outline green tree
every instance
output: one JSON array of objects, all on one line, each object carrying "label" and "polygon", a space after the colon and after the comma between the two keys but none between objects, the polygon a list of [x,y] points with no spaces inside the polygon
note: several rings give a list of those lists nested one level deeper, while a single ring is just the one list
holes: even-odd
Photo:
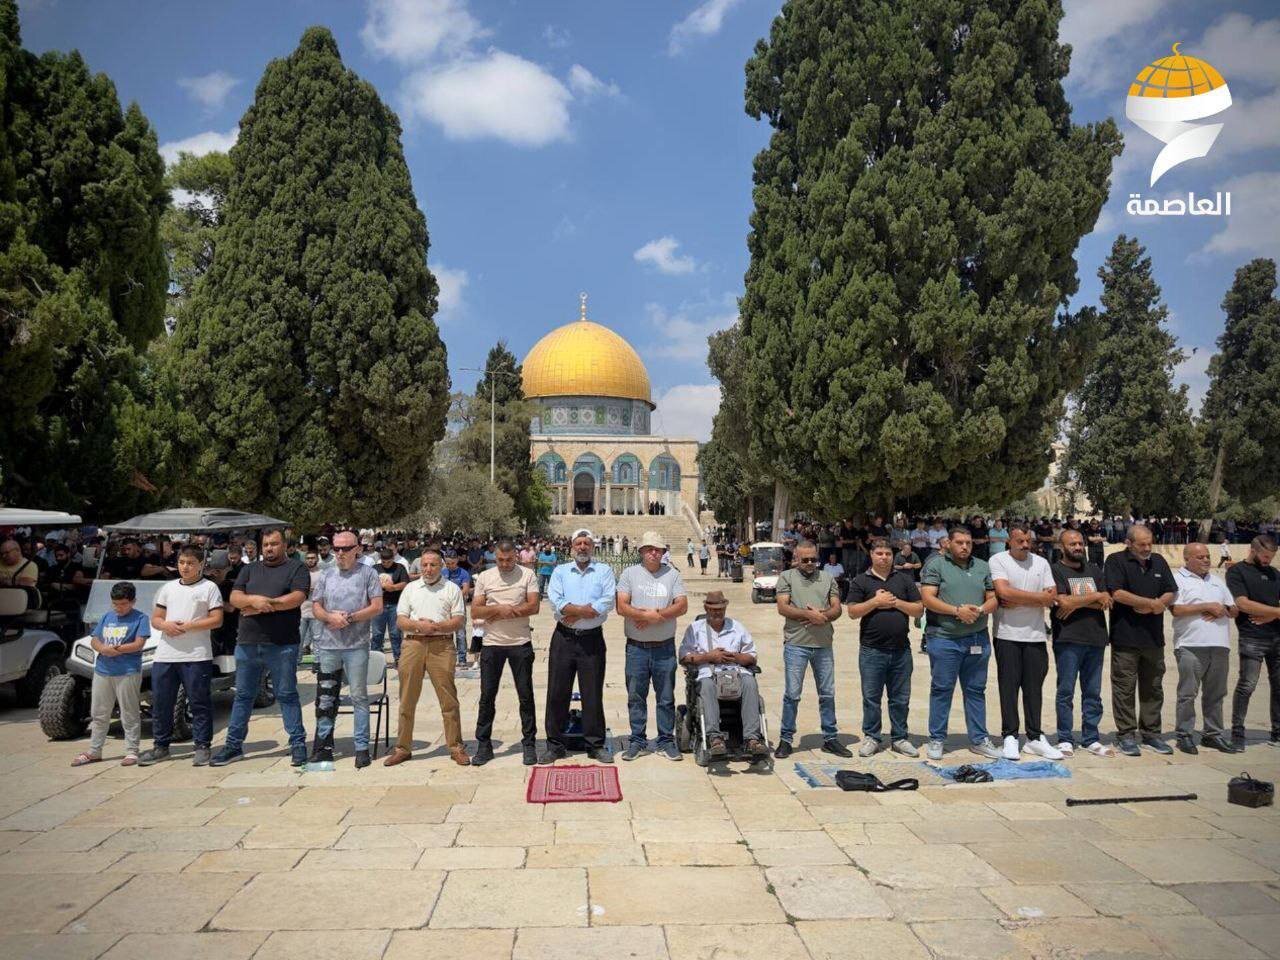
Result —
[{"label": "green tree", "polygon": [[1222,492],[1248,506],[1280,495],[1280,482],[1276,472],[1275,453],[1280,447],[1280,398],[1276,397],[1280,379],[1280,305],[1275,296],[1277,281],[1275,260],[1258,258],[1239,268],[1221,306],[1226,314],[1225,329],[1217,340],[1218,352],[1209,365],[1210,384],[1202,413],[1209,449],[1215,464],[1209,495],[1209,513],[1216,516]]},{"label": "green tree", "polygon": [[168,261],[171,284],[171,307],[176,315],[197,281],[208,269],[213,259],[219,217],[231,185],[234,169],[228,153],[214,152],[198,156],[183,151],[166,172],[166,186],[174,192],[175,200],[166,210],[160,225],[161,238]]},{"label": "green tree", "polygon": [[1121,234],[1098,273],[1102,283],[1100,328],[1103,332],[1093,366],[1078,391],[1058,480],[1063,486],[1076,482],[1097,509],[1106,514],[1200,515],[1203,506],[1202,461],[1199,435],[1189,410],[1186,386],[1174,387],[1174,368],[1184,358],[1173,336],[1164,326],[1168,313],[1151,270],[1151,261],[1139,241]]},{"label": "green tree", "polygon": [[1062,87],[1071,51],[1057,40],[1062,4],[1047,0],[788,0],[746,66],[746,110],[774,127],[769,144],[755,159],[749,266],[740,307],[753,454],[798,502],[832,513],[889,506],[908,495],[913,503],[1002,502],[1034,488],[1044,480],[1065,395],[1083,376],[1085,317],[1056,315],[1078,287],[1074,249],[1097,221],[1121,138],[1113,121],[1074,126]]},{"label": "green tree", "polygon": [[433,470],[426,503],[415,516],[416,526],[433,527],[445,532],[462,531],[484,533],[503,533],[517,526],[512,498],[498,486],[488,483],[488,468],[455,462],[449,465],[442,465]]},{"label": "green tree", "polygon": [[167,272],[157,226],[168,201],[155,135],[136,104],[122,111],[113,83],[103,74],[92,75],[79,53],[33,55],[22,48],[15,2],[0,0],[0,106],[4,120],[0,138],[0,408],[0,495],[14,503],[70,509],[107,519],[154,502],[146,475],[163,454],[159,440],[149,432],[145,375],[137,352],[162,329]]},{"label": "green tree", "polygon": [[465,400],[461,415],[462,425],[459,437],[459,455],[464,462],[483,469],[488,477],[492,425],[495,484],[513,500],[515,516],[524,524],[534,528],[545,523],[550,516],[551,501],[545,485],[530,459],[530,426],[535,407],[523,396],[521,368],[512,352],[501,341],[488,352],[482,377],[473,396]]},{"label": "green tree", "polygon": [[699,449],[698,460],[705,499],[719,522],[750,526],[755,520],[754,504],[763,503],[770,493],[772,482],[765,470],[751,455],[751,431],[745,427],[751,412],[744,393],[745,358],[740,324],[708,337],[708,367],[721,385],[721,402],[713,422],[711,439]]},{"label": "green tree", "polygon": [[428,238],[425,218],[417,206],[400,142],[400,124],[370,85],[344,66],[329,30],[308,28],[294,53],[267,65],[230,154],[233,171],[216,229],[217,256],[197,280],[174,338],[177,348],[166,370],[171,396],[182,398],[177,427],[189,459],[186,490],[195,497],[284,515],[305,528],[337,517],[355,523],[373,523],[414,511],[425,496],[433,446],[443,433],[450,389],[445,352],[434,321],[439,287],[426,265]]}]

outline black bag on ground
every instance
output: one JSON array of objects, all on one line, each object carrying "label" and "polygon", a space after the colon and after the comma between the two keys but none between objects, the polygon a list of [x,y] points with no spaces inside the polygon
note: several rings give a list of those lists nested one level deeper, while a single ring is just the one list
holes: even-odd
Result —
[{"label": "black bag on ground", "polygon": [[966,764],[959,767],[955,772],[955,780],[959,783],[984,783],[993,781],[993,777],[988,771],[976,766]]},{"label": "black bag on ground", "polygon": [[1272,805],[1274,801],[1275,788],[1273,783],[1254,779],[1246,771],[1239,776],[1231,779],[1228,785],[1228,802],[1248,807],[1259,807]]},{"label": "black bag on ground", "polygon": [[841,770],[836,773],[834,777],[836,784],[845,791],[884,792],[891,790],[914,790],[918,788],[920,782],[914,778],[906,778],[886,784],[873,774],[851,770]]}]

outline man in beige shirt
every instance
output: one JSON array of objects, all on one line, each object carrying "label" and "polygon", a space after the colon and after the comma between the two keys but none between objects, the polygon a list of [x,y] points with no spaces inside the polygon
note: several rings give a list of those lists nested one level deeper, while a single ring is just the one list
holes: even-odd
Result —
[{"label": "man in beige shirt", "polygon": [[496,565],[481,572],[475,579],[471,611],[473,620],[485,622],[485,632],[480,656],[481,686],[476,732],[477,746],[473,764],[481,765],[494,758],[491,740],[496,698],[504,663],[509,664],[518,696],[522,730],[523,764],[532,766],[536,761],[536,718],[532,680],[534,656],[530,618],[540,610],[540,590],[533,569],[517,563],[517,550],[511,539],[499,540],[495,550]]},{"label": "man in beige shirt", "polygon": [[384,761],[384,766],[394,766],[411,758],[415,713],[425,673],[430,678],[440,705],[446,744],[455,763],[464,767],[471,763],[462,739],[460,712],[454,677],[455,653],[454,634],[464,621],[465,609],[461,589],[442,575],[443,561],[439,550],[427,549],[420,556],[421,576],[402,590],[398,606],[397,625],[404,635],[398,667],[399,683],[399,716],[397,745]]}]

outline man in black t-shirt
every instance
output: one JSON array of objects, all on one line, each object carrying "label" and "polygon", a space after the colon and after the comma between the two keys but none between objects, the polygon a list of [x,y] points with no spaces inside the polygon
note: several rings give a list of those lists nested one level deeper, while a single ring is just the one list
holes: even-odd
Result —
[{"label": "man in black t-shirt", "polygon": [[137,539],[130,537],[121,541],[118,554],[103,561],[102,579],[123,580],[139,580],[152,577],[163,572],[163,567],[145,560],[142,555],[141,545]]},{"label": "man in black t-shirt", "polygon": [[245,564],[236,575],[229,602],[240,614],[236,651],[235,697],[224,746],[211,758],[211,766],[221,766],[243,757],[242,747],[247,731],[249,718],[265,672],[271,676],[274,692],[290,741],[292,765],[300,766],[307,762],[306,739],[296,681],[302,603],[310,594],[311,578],[305,564],[289,557],[283,531],[272,530],[262,534],[262,561]]},{"label": "man in black t-shirt", "polygon": [[[1160,739],[1163,693],[1162,680],[1165,670],[1164,641],[1164,615],[1176,596],[1176,588],[1170,568],[1164,558],[1153,552],[1153,534],[1145,525],[1135,524],[1126,533],[1126,549],[1107,558],[1104,568],[1106,587],[1115,601],[1111,612],[1110,637],[1112,648],[1111,673],[1114,714],[1120,751],[1131,757],[1141,753],[1136,734],[1140,732],[1142,743],[1157,753],[1171,754],[1173,749]],[[1141,717],[1134,710],[1135,689]]]},{"label": "man in black t-shirt", "polygon": [[1105,578],[1101,568],[1087,560],[1084,538],[1077,529],[1063,530],[1059,543],[1062,559],[1051,567],[1059,598],[1050,621],[1057,676],[1056,706],[1057,720],[1057,747],[1066,756],[1071,756],[1075,748],[1073,729],[1073,702],[1077,677],[1081,688],[1081,747],[1098,756],[1114,756],[1112,748],[1101,743],[1098,730],[1103,712],[1101,692],[1103,666],[1108,639],[1105,611],[1112,608],[1113,600],[1105,588]]},{"label": "man in black t-shirt", "polygon": [[887,688],[891,750],[905,756],[914,757],[919,754],[908,738],[908,714],[911,676],[913,664],[908,635],[910,618],[921,617],[924,609],[919,589],[913,577],[904,572],[894,572],[894,552],[887,540],[877,539],[870,546],[870,569],[851,578],[848,594],[848,612],[851,619],[860,619],[859,669],[863,701],[863,742],[859,749],[859,756],[871,757],[880,748],[882,724],[881,702]]},{"label": "man in black t-shirt", "polygon": [[1239,635],[1239,675],[1233,698],[1232,721],[1232,740],[1237,749],[1244,749],[1247,709],[1265,662],[1270,690],[1270,744],[1280,748],[1280,573],[1271,565],[1276,552],[1276,542],[1266,534],[1252,539],[1249,558],[1228,568],[1225,584],[1237,603],[1238,612],[1236,621]]}]

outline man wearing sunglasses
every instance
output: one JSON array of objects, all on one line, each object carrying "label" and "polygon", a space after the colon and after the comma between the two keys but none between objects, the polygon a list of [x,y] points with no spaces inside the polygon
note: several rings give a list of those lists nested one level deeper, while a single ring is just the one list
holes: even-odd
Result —
[{"label": "man wearing sunglasses", "polygon": [[837,740],[833,643],[833,622],[841,616],[839,588],[832,576],[818,568],[818,548],[812,541],[804,540],[794,550],[795,566],[782,572],[777,581],[776,602],[778,612],[784,619],[784,640],[783,655],[785,682],[780,737],[774,756],[780,759],[790,756],[806,668],[812,667],[817,689],[823,740],[822,751],[842,757],[852,757],[851,751]]}]

